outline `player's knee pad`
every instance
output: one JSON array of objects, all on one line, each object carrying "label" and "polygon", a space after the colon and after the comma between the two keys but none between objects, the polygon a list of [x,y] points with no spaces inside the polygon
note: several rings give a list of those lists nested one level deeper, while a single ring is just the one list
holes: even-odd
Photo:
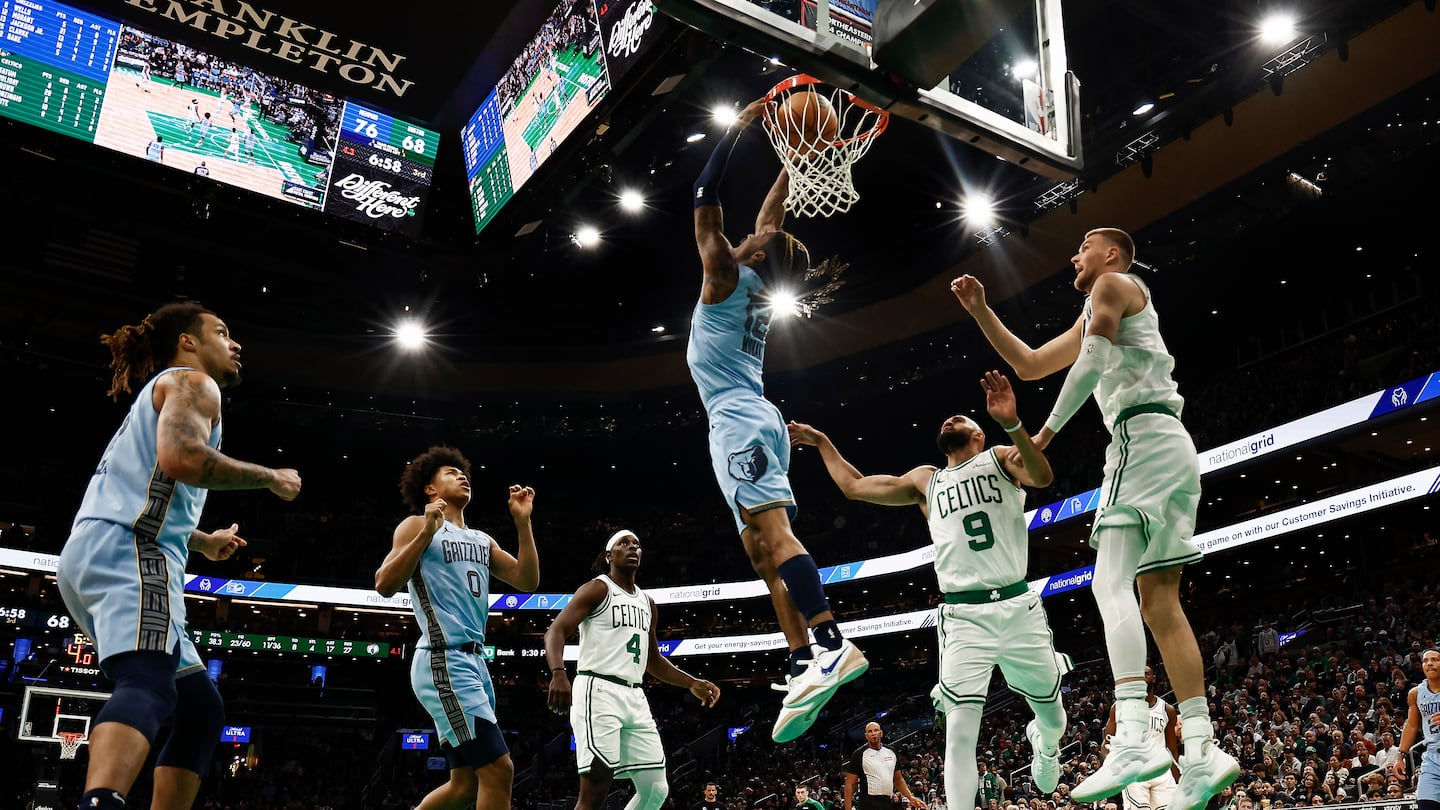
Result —
[{"label": "player's knee pad", "polygon": [[452,768],[459,767],[482,768],[492,765],[509,753],[508,748],[498,727],[490,721],[480,718],[474,718],[474,733],[471,740],[447,749],[446,755]]},{"label": "player's knee pad", "polygon": [[161,723],[173,712],[177,699],[175,676],[175,657],[163,653],[138,651],[118,654],[105,660],[106,669],[115,683],[115,691],[96,715],[96,724],[115,722],[136,729],[153,745]]},{"label": "player's knee pad", "polygon": [[157,765],[184,769],[203,775],[207,772],[214,750],[219,741],[225,720],[223,701],[206,671],[201,670],[176,679],[177,699],[171,734],[157,760]]},{"label": "player's knee pad", "polygon": [[669,794],[669,788],[664,768],[638,770],[627,775],[634,785],[636,793],[624,810],[658,810],[664,803]]}]

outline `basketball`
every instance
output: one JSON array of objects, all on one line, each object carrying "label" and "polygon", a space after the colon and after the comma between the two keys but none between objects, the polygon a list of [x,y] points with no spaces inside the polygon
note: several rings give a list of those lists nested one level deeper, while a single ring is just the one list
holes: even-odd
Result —
[{"label": "basketball", "polygon": [[790,146],[800,158],[807,157],[816,150],[833,143],[839,131],[839,119],[831,102],[813,90],[804,90],[790,94],[783,103],[776,117]]}]

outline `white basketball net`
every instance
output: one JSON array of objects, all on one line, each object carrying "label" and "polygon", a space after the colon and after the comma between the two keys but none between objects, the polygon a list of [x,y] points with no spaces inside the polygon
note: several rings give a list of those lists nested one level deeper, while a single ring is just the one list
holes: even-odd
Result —
[{"label": "white basketball net", "polygon": [[82,734],[66,734],[59,735],[60,747],[60,758],[63,760],[71,760],[75,759],[80,746],[86,737]]},{"label": "white basketball net", "polygon": [[[888,113],[857,101],[848,91],[819,84],[809,77],[799,76],[785,81],[772,90],[769,98],[775,103],[764,106],[764,125],[772,145],[788,172],[788,193],[784,204],[787,211],[799,217],[815,217],[847,212],[860,197],[853,184],[852,165],[865,154],[888,122]],[[839,125],[832,139],[826,140],[821,132],[805,133],[802,121],[812,98],[808,95],[798,118],[787,100],[791,94],[812,91],[829,101]]]}]

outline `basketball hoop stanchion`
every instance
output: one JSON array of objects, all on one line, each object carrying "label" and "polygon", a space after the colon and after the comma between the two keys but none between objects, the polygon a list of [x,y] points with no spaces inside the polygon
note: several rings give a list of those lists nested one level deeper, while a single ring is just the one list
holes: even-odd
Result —
[{"label": "basketball hoop stanchion", "polygon": [[788,172],[788,190],[784,208],[798,217],[829,216],[847,211],[860,198],[853,184],[852,167],[888,125],[889,113],[840,88],[830,88],[808,74],[799,74],[779,82],[765,97],[764,126],[772,145]]},{"label": "basketball hoop stanchion", "polygon": [[86,735],[79,732],[58,732],[56,735],[60,742],[60,759],[65,760],[71,760],[75,759],[80,746],[85,739]]}]

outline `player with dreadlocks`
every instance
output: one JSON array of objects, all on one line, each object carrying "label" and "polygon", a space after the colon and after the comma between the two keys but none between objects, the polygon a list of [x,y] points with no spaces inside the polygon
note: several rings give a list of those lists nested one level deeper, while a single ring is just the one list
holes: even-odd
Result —
[{"label": "player with dreadlocks", "polygon": [[57,578],[61,595],[80,628],[94,640],[102,671],[116,684],[112,696],[98,713],[89,738],[89,759],[82,808],[120,809],[151,750],[162,722],[173,714],[172,730],[156,760],[152,808],[190,808],[225,721],[222,701],[186,631],[183,585],[189,550],[199,551],[212,560],[226,560],[247,543],[238,535],[238,523],[212,533],[197,529],[209,489],[267,489],[287,502],[297,497],[302,483],[297,472],[238,461],[221,453],[221,390],[240,381],[240,347],[218,316],[193,301],[165,304],[137,325],[125,325],[100,340],[111,352],[112,381],[108,393],[113,399],[135,393],[134,401],[96,466],[58,563]]}]

